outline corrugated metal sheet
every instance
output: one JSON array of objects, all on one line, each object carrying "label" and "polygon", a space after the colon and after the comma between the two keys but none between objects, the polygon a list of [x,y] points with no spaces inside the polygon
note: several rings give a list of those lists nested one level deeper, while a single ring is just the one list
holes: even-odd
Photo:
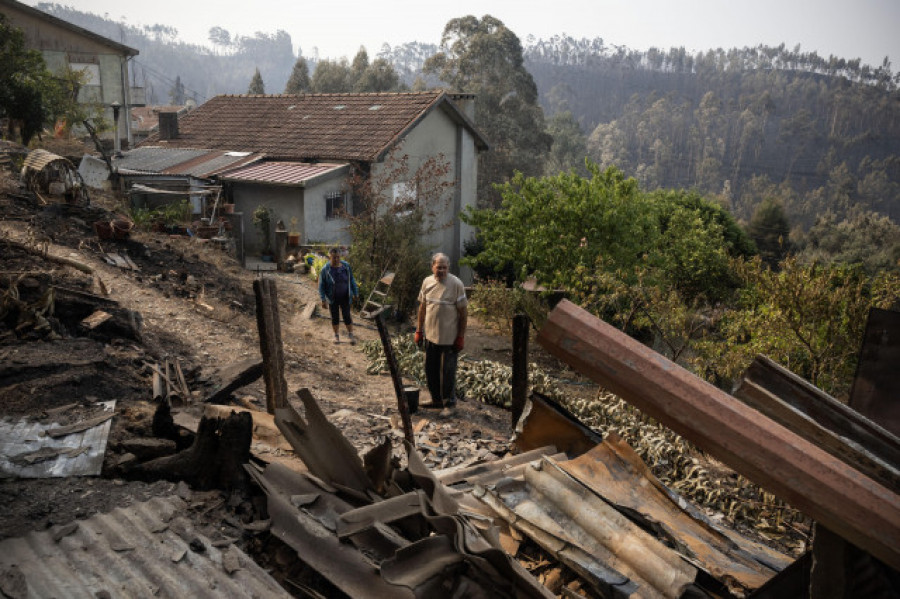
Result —
[{"label": "corrugated metal sheet", "polygon": [[55,161],[63,161],[71,166],[71,162],[66,158],[42,149],[37,149],[30,152],[23,163],[23,173],[30,170],[40,171],[49,164]]},{"label": "corrugated metal sheet", "polygon": [[103,596],[120,597],[291,597],[261,567],[231,543],[218,548],[207,538],[197,533],[187,519],[178,515],[187,509],[187,504],[177,497],[155,499],[46,531],[37,532],[0,542],[0,571],[6,580],[13,578],[24,579],[28,597],[58,597],[90,599]]},{"label": "corrugated metal sheet", "polygon": [[[46,432],[60,426],[55,423],[44,423],[25,420],[14,422],[5,420],[0,423],[0,477],[41,478],[99,475],[101,471],[112,419],[89,429],[59,437],[52,437]],[[111,412],[115,406],[115,401],[101,402],[105,411]]]},{"label": "corrugated metal sheet", "polygon": [[259,155],[242,152],[226,152],[216,151],[178,164],[164,170],[162,174],[188,175],[199,178],[205,178],[226,170],[237,167],[259,160]]},{"label": "corrugated metal sheet", "polygon": [[160,173],[167,169],[198,157],[212,154],[221,155],[220,151],[180,148],[143,147],[126,152],[120,157],[113,160],[114,167],[122,174],[147,174]]},{"label": "corrugated metal sheet", "polygon": [[318,177],[346,168],[346,164],[319,163],[315,164],[294,162],[271,161],[273,162],[263,162],[227,172],[222,175],[222,180],[300,185],[301,186]]}]

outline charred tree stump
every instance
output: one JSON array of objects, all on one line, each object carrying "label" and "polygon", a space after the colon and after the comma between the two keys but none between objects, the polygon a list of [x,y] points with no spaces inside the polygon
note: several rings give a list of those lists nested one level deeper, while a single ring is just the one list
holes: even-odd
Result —
[{"label": "charred tree stump", "polygon": [[247,482],[243,464],[249,462],[253,423],[249,412],[233,413],[226,419],[202,417],[193,444],[183,451],[174,455],[156,459],[137,466],[129,473],[145,481],[163,480],[187,482],[193,489],[200,490],[220,489],[225,491],[243,490]]}]

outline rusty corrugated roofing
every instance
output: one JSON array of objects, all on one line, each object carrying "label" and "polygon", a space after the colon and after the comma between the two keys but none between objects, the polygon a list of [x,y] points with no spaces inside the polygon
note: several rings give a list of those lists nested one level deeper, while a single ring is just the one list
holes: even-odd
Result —
[{"label": "rusty corrugated roofing", "polygon": [[290,185],[303,185],[321,176],[331,174],[348,167],[346,164],[319,163],[314,164],[291,162],[274,161],[270,162],[262,162],[243,167],[223,173],[221,179],[231,181],[258,182],[274,183]]},{"label": "rusty corrugated roofing", "polygon": [[178,138],[161,141],[158,133],[150,135],[143,143],[153,145],[164,144],[168,147],[202,147],[224,150],[237,150],[262,153],[275,160],[354,160],[373,161],[393,146],[410,128],[431,111],[441,106],[451,118],[469,127],[480,148],[487,148],[486,143],[471,122],[443,90],[411,93],[365,93],[278,95],[219,95],[178,119]]},{"label": "rusty corrugated roofing", "polygon": [[226,541],[224,546],[218,547],[194,529],[188,520],[180,515],[189,506],[177,496],[150,500],[71,524],[0,541],[0,572],[25,581],[28,597],[226,597],[291,597],[268,574],[243,552]]}]

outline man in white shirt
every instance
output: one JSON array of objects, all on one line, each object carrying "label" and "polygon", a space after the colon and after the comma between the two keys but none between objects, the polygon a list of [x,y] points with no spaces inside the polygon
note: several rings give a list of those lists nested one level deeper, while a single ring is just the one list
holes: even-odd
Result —
[{"label": "man in white shirt", "polygon": [[449,259],[444,253],[438,253],[433,256],[431,264],[432,275],[424,279],[420,291],[415,340],[418,345],[425,347],[425,368],[427,385],[432,399],[432,407],[454,408],[456,404],[455,385],[458,353],[464,348],[464,337],[467,325],[467,300],[464,286],[460,279],[449,273]]}]

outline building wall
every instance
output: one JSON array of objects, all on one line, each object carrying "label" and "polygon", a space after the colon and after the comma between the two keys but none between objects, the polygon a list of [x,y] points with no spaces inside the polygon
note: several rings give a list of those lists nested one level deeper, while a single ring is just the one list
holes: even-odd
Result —
[{"label": "building wall", "polygon": [[[300,234],[301,244],[324,243],[331,245],[349,245],[351,238],[347,229],[348,221],[344,219],[326,219],[326,193],[345,189],[346,170],[342,170],[330,177],[318,179],[306,187],[233,182],[232,187],[232,197],[235,202],[235,213],[243,213],[245,222],[244,248],[248,255],[258,254],[262,249],[263,240],[253,223],[252,216],[255,209],[261,204],[268,206],[273,213],[271,222],[272,228],[271,240],[274,244],[274,232],[276,223],[281,220],[288,231],[294,230]],[[292,227],[292,217],[297,219],[296,225]]]},{"label": "building wall", "polygon": [[234,182],[232,189],[232,195],[235,206],[235,213],[243,213],[244,223],[244,247],[246,255],[259,255],[263,249],[263,239],[253,221],[253,213],[259,205],[266,205],[272,212],[270,227],[270,239],[273,246],[275,241],[274,233],[276,224],[279,220],[283,221],[286,228],[290,227],[291,218],[296,217],[299,224],[304,222],[304,189],[300,187],[277,186]]},{"label": "building wall", "polygon": [[[451,271],[460,276],[467,283],[471,282],[471,272],[467,269],[461,269],[458,262],[463,253],[463,243],[473,235],[472,228],[460,221],[458,215],[460,210],[469,205],[474,206],[476,198],[477,159],[473,136],[463,127],[458,125],[440,108],[428,114],[404,139],[398,153],[409,156],[409,170],[410,176],[431,157],[442,155],[449,166],[448,179],[456,181],[434,222],[436,230],[426,238],[425,243],[434,251],[440,251],[451,257]],[[372,168],[377,173],[387,167],[384,162]]]},{"label": "building wall", "polygon": [[348,190],[346,178],[348,174],[348,170],[343,170],[338,174],[324,180],[320,179],[313,185],[308,185],[305,194],[305,220],[304,233],[301,237],[303,243],[323,243],[331,246],[340,245],[350,246],[351,236],[348,229],[349,221],[344,218],[327,218],[326,212],[327,196],[331,193],[343,193],[345,209],[349,210],[350,194]]},{"label": "building wall", "polygon": [[86,65],[94,80],[80,90],[78,100],[83,103],[96,102],[105,105],[104,116],[112,125],[113,112],[109,105],[115,101],[123,106],[119,116],[119,139],[128,139],[127,111],[123,107],[131,102],[126,87],[129,82],[127,57],[126,53],[112,45],[108,45],[91,36],[55,23],[52,17],[43,18],[26,10],[19,9],[15,3],[0,0],[0,12],[6,15],[10,23],[23,31],[27,47],[39,50],[42,54],[49,70],[61,74],[67,65]]}]

